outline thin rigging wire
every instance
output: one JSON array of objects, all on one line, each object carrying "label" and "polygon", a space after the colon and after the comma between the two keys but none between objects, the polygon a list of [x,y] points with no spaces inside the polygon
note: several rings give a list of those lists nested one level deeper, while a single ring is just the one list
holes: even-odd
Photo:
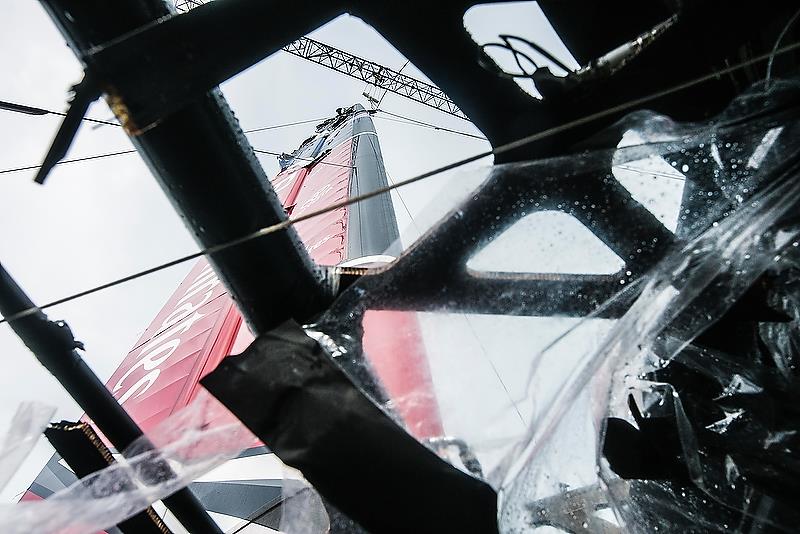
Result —
[{"label": "thin rigging wire", "polygon": [[[347,168],[352,168],[354,166],[322,161],[317,161],[316,164]],[[283,155],[283,153],[253,148],[253,150],[255,153],[279,156]],[[293,157],[293,159],[303,161],[312,162],[316,160],[313,158],[297,157]]]},{"label": "thin rigging wire", "polygon": [[[506,393],[524,428],[525,426],[525,420],[520,411],[517,403],[513,397],[509,388],[503,379],[497,367],[485,347],[477,331],[467,313],[462,313],[461,315],[464,319],[471,333],[481,350],[484,358],[488,363],[492,369],[497,379]],[[421,230],[398,189],[395,192],[410,219],[411,223],[415,228],[417,235],[423,235]],[[378,151],[371,137],[368,137],[371,147],[376,158],[378,158]],[[390,186],[394,184],[387,172],[386,174],[387,181]]]},{"label": "thin rigging wire", "polygon": [[[378,101],[376,105],[376,108],[380,108],[381,105],[384,99],[387,95],[389,91],[387,87],[380,99]],[[405,67],[409,65],[410,64],[410,60],[406,60],[406,61],[396,73],[401,74]]]},{"label": "thin rigging wire", "polygon": [[[425,122],[409,117],[397,114],[381,109],[376,109],[375,111],[389,115],[398,119],[402,119],[408,121],[413,124],[432,129],[456,134],[482,140],[488,140],[486,137],[458,130],[448,128]],[[387,120],[392,120],[386,117],[382,117]]]},{"label": "thin rigging wire", "polygon": [[319,123],[327,119],[324,117],[322,118],[318,118],[308,119],[287,123],[268,126],[263,127],[244,130],[243,133],[254,133],[263,131],[289,127],[311,123]]},{"label": "thin rigging wire", "polygon": [[[404,123],[465,136],[486,141],[485,137],[428,123],[379,109],[377,111],[397,118],[384,117],[380,118],[397,122],[407,121]],[[245,130],[244,133],[252,133],[312,123],[320,123],[325,118],[315,118]],[[61,160],[56,165],[87,161],[109,157],[134,153],[136,149],[127,150],[93,155],[77,158]],[[12,173],[39,169],[42,165],[28,165],[0,170],[0,174]],[[279,156],[283,153],[253,148],[255,153]],[[346,167],[350,168],[350,166],[326,162],[319,162],[323,165]],[[117,126],[118,124],[84,118],[86,120]],[[299,157],[294,159],[304,161],[313,161],[313,159]],[[49,113],[58,113],[47,111]]]},{"label": "thin rigging wire", "polygon": [[508,399],[511,403],[522,424],[524,430],[527,426],[525,420],[519,408],[517,399],[516,401],[507,385],[503,380],[497,367],[494,362],[490,357],[483,343],[467,313],[461,313],[468,326],[475,340],[480,347],[485,359],[489,364],[493,371],[497,379],[506,393]]},{"label": "thin rigging wire", "polygon": [[355,196],[294,218],[288,219],[276,224],[268,226],[222,244],[216,245],[153,267],[53,301],[41,306],[29,308],[0,320],[0,324],[24,318],[41,310],[80,298],[111,287],[122,284],[208,254],[214,254],[253,240],[288,228],[300,222],[314,218],[334,210],[351,205],[462,166],[492,155],[502,154],[571,129],[620,112],[702,83],[781,54],[800,48],[800,41],[781,48],[770,53],[761,55],[655,93],[629,101],[557,126],[549,128],[498,147],[451,163],[365,194]]},{"label": "thin rigging wire", "polygon": [[[428,129],[439,130],[443,129],[439,127],[430,127],[422,125],[417,122],[413,122],[409,120],[404,120],[391,117],[380,116],[376,115],[373,118],[381,120],[410,125]],[[445,131],[442,133],[455,133],[472,137],[475,136],[461,132],[451,132]],[[484,138],[478,138],[482,140]]]},{"label": "thin rigging wire", "polygon": [[[416,227],[416,222],[411,212],[399,191],[395,191],[397,196],[404,208],[412,224]],[[377,147],[375,145],[371,136],[366,136],[371,147],[376,160],[381,160],[382,158],[378,151]],[[385,173],[388,185],[395,186],[395,184],[391,178],[388,173]],[[418,227],[417,229],[418,233],[420,233]]]},{"label": "thin rigging wire", "polygon": [[[71,159],[65,159],[56,163],[56,165],[73,163],[86,161],[121,155],[135,153],[137,149],[131,149],[122,151],[100,154]],[[39,164],[37,165],[31,165],[12,168],[0,170],[0,174],[12,173],[29,170],[39,169],[43,165]]]},{"label": "thin rigging wire", "polygon": [[[80,120],[102,125],[119,126],[121,124],[105,120],[89,118],[90,117],[84,117]],[[66,117],[66,113],[61,112],[57,112],[49,110],[46,110],[48,114],[51,114],[63,117]]]},{"label": "thin rigging wire", "polygon": [[[440,131],[447,132],[482,140],[486,140],[485,137],[428,123],[380,109],[374,110],[396,118],[382,117],[380,118],[397,122],[407,121],[404,123]],[[327,118],[323,117],[302,120],[250,129],[242,131],[246,134],[290,127],[312,123],[319,123]],[[110,153],[98,154],[84,157],[62,160],[56,165],[86,161],[133,153],[137,150],[126,150]],[[62,116],[67,114],[43,108],[8,102],[12,106],[38,111],[37,115],[51,114]],[[11,173],[38,169],[42,165],[29,165],[0,170],[0,174]],[[84,117],[82,120],[103,125],[122,126],[118,123]],[[266,150],[253,149],[258,153],[279,156],[283,154]],[[325,165],[351,167],[347,166],[324,162]],[[18,111],[11,109],[4,109],[11,112],[26,113],[25,111]],[[304,161],[314,161],[307,158],[295,158]]]},{"label": "thin rigging wire", "polygon": [[[60,160],[56,165],[66,164],[87,161],[138,152],[134,149],[98,154],[76,158]],[[311,123],[319,123],[326,118],[315,118],[287,123],[279,124],[244,130],[243,133],[247,134],[289,127]],[[5,169],[0,169],[0,174],[5,174],[37,169],[42,168],[40,164],[36,165],[29,165]],[[43,111],[42,115],[45,114],[53,114],[63,116],[67,114],[19,104],[10,103],[10,104],[26,108]],[[121,126],[117,123],[115,123],[85,117],[81,120],[96,123],[115,126]],[[254,149],[255,152],[279,156],[281,153],[264,150]],[[313,161],[307,158],[295,158],[306,161]],[[6,111],[15,112],[9,109],[3,109]],[[326,163],[329,165],[336,165],[331,163]]]},{"label": "thin rigging wire", "polygon": [[[396,191],[398,198],[403,206],[405,211],[418,233],[420,233],[415,221],[414,217],[405,201],[399,192],[400,191]],[[387,181],[390,185],[395,186],[394,182],[387,173]]]},{"label": "thin rigging wire", "polygon": [[785,35],[796,20],[800,14],[800,8],[790,19],[786,24],[777,38],[769,58],[765,78],[765,90],[769,89],[773,64],[777,49]]},{"label": "thin rigging wire", "polygon": [[[38,116],[50,114],[66,117],[66,113],[54,111],[43,108],[11,102],[0,101],[0,110],[18,113]],[[244,133],[253,133],[311,123],[320,123],[328,117],[303,120],[287,123],[268,126],[244,130]],[[120,123],[86,117],[80,119],[83,121],[112,126],[121,127]],[[3,107],[3,103],[12,107]]]},{"label": "thin rigging wire", "polygon": [[[80,162],[127,154],[137,153],[137,149],[131,149],[122,151],[100,154],[71,159],[60,160],[56,165]],[[30,165],[0,170],[0,174],[11,173],[39,169],[42,165]],[[282,153],[273,151],[253,148],[253,151],[257,153],[278,156],[282,155]],[[351,166],[321,161],[317,164],[350,168]],[[297,157],[293,159],[310,162],[315,160],[309,158],[305,158]]]},{"label": "thin rigging wire", "polygon": [[[25,105],[12,102],[0,101],[0,110],[16,113],[39,116],[51,114],[63,117],[66,117],[66,113],[54,111],[49,109]],[[81,120],[102,125],[120,126],[118,123],[86,117],[82,117]]]}]

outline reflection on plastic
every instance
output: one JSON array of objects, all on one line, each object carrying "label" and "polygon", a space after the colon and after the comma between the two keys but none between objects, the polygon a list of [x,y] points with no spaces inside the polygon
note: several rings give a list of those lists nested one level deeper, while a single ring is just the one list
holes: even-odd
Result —
[{"label": "reflection on plastic", "polygon": [[288,466],[284,466],[284,481],[282,494],[283,498],[281,509],[280,531],[286,534],[318,534],[327,533],[330,528],[330,521],[322,499],[316,491],[302,476],[300,472]]},{"label": "reflection on plastic", "polygon": [[[359,322],[366,309],[418,309],[436,397],[445,435],[463,441],[500,493],[500,527],[503,532],[528,532],[545,525],[570,532],[682,532],[691,527],[720,532],[765,528],[791,531],[800,521],[791,497],[800,492],[797,348],[800,344],[800,225],[794,217],[800,202],[800,154],[797,136],[798,85],[784,81],[766,95],[757,87],[708,124],[679,125],[667,118],[639,111],[615,126],[627,146],[534,162],[505,165],[454,180],[449,198],[437,198],[431,214],[415,220],[414,240],[390,271],[358,281],[313,328],[341,348],[330,353],[375,402],[397,419],[398,406],[415,395],[387,400],[376,394],[368,358],[360,359]],[[556,211],[577,219],[626,263],[618,273],[593,276],[593,261],[579,240],[561,232],[541,251],[524,239],[498,239],[519,219],[538,212],[536,232],[561,231],[543,215]],[[572,254],[571,266],[585,264],[585,274],[522,272],[520,256],[537,257],[528,265],[542,265],[542,255]],[[503,265],[504,258],[514,257],[513,272],[466,273],[466,262],[480,252],[487,265]],[[628,452],[630,465],[622,466],[614,450]],[[620,421],[606,439],[605,430],[610,420]],[[470,288],[503,287],[503,292],[474,291]],[[623,482],[615,469],[635,474]],[[681,188],[650,186],[667,181]]]},{"label": "reflection on plastic", "polygon": [[56,411],[54,407],[35,402],[22,402],[14,415],[0,451],[0,490],[3,489],[30,453],[34,447]]},{"label": "reflection on plastic", "polygon": [[[41,501],[24,502],[0,507],[0,530],[5,533],[56,532],[63,534],[93,533],[110,527],[143,510],[151,504],[188,485],[191,481],[238,454],[252,436],[240,423],[208,427],[205,422],[221,417],[220,412],[226,409],[202,389],[193,402],[161,423],[147,436],[158,448],[149,450],[144,439],[135,441],[118,462],[81,480]],[[166,464],[175,475],[168,479],[164,469]]]},{"label": "reflection on plastic", "polygon": [[[800,149],[796,109],[800,87],[777,82],[766,95],[757,88],[735,101],[721,116],[705,124],[682,125],[649,113],[635,113],[612,128],[626,146],[540,161],[494,167],[489,172],[457,180],[449,203],[437,198],[429,227],[424,216],[414,221],[419,237],[390,269],[356,281],[309,332],[375,403],[399,423],[413,419],[411,432],[458,467],[493,484],[500,496],[498,521],[502,532],[529,532],[544,527],[570,532],[794,531],[800,519],[793,497],[800,493],[798,360],[800,308]],[[149,436],[158,449],[132,446],[126,459],[43,501],[0,508],[3,532],[93,532],[121,521],[238,453],[252,437],[239,423],[208,429],[209,414],[222,408],[205,394]],[[380,380],[380,363],[403,368],[385,357],[379,344],[362,347],[362,321],[367,310],[419,311],[415,320],[398,325],[398,339],[423,338],[431,375],[417,388],[388,388]],[[326,532],[330,522],[321,499],[299,476],[291,476],[285,486],[281,528],[291,533]],[[576,220],[625,263],[616,273],[596,269],[583,241],[556,229],[564,215]],[[537,212],[535,232],[556,234],[541,251],[524,239],[499,239],[516,221]],[[519,256],[574,255],[561,272],[523,272]],[[470,272],[466,263],[483,251],[489,268]],[[650,188],[657,180],[683,181],[682,188]],[[494,260],[514,255],[513,269],[504,273]],[[176,475],[165,479],[165,461]],[[442,436],[428,435],[432,428],[441,428]],[[637,184],[631,172],[647,177]],[[425,412],[442,420],[425,421]]]}]

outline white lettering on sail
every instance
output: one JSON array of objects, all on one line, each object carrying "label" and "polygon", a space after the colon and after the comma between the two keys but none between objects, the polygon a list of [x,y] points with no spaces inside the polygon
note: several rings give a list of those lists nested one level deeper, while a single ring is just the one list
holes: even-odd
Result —
[{"label": "white lettering on sail", "polygon": [[[176,338],[159,345],[153,350],[142,357],[123,375],[114,387],[115,392],[119,390],[126,379],[140,367],[147,371],[157,370],[155,377],[161,372],[156,368],[164,361],[176,350],[180,343],[180,338]],[[140,393],[144,393],[149,387]]]},{"label": "white lettering on sail", "polygon": [[[121,390],[130,376],[140,369],[147,372],[125,390],[118,398],[120,403],[141,396],[153,386],[161,372],[161,367],[179,347],[181,342],[180,336],[186,332],[205,315],[196,311],[211,299],[215,287],[219,284],[219,280],[216,276],[211,266],[207,266],[193,281],[178,301],[176,306],[163,321],[159,328],[160,333],[143,345],[140,351],[135,364],[130,367],[115,384],[112,390],[115,394]],[[202,293],[198,300],[188,300]]]},{"label": "white lettering on sail", "polygon": [[160,369],[155,369],[142,377],[119,398],[119,403],[122,404],[126,402],[130,398],[143,386],[144,387],[139,394],[143,393],[151,387],[158,377],[160,373]]},{"label": "white lettering on sail", "polygon": [[329,183],[324,186],[316,191],[313,195],[302,204],[295,208],[294,212],[301,212],[308,208],[312,204],[316,203],[318,201],[327,193],[333,189],[333,185]]}]

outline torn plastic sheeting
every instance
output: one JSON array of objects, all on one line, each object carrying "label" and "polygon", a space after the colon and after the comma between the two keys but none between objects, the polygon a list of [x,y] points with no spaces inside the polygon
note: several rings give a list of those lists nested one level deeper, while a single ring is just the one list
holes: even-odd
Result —
[{"label": "torn plastic sheeting", "polygon": [[[554,403],[563,410],[597,370],[614,357],[623,362],[634,358],[630,350],[644,350],[645,354],[657,335],[678,320],[686,322],[681,327],[687,331],[688,339],[693,339],[731,304],[773,260],[784,243],[760,243],[764,225],[768,225],[781,216],[798,201],[798,185],[788,180],[782,187],[775,188],[770,196],[753,203],[760,210],[752,209],[731,217],[681,250],[666,258],[649,279],[631,308],[615,325],[601,347],[585,358],[588,362]],[[714,310],[718,313],[699,315],[695,309],[692,314],[682,314],[697,296],[711,289],[724,294],[724,298],[714,301]],[[720,281],[720,276],[736,272],[736,276]],[[569,342],[569,334],[559,339],[557,343]],[[539,441],[532,434],[525,442],[532,443]],[[541,356],[554,349],[551,345]],[[540,433],[547,431],[539,427],[535,432]],[[559,415],[556,411],[551,418],[557,419]]]},{"label": "torn plastic sheeting", "polygon": [[325,503],[317,492],[303,477],[302,473],[281,463],[282,472],[281,495],[279,503],[265,503],[259,512],[242,521],[232,523],[224,528],[230,534],[246,534],[265,533],[264,527],[271,529],[270,532],[279,531],[283,534],[324,534],[330,532],[340,532],[350,534],[361,534],[365,532],[353,522],[332,508],[329,503]]},{"label": "torn plastic sheeting", "polygon": [[[62,460],[78,478],[86,476],[103,469],[114,463],[113,455],[90,424],[85,422],[77,423],[62,421],[58,423],[51,423],[45,431],[45,436]],[[171,534],[170,530],[152,507],[117,524],[118,529],[124,533],[151,534]]]},{"label": "torn plastic sheeting", "polygon": [[330,520],[325,505],[316,491],[303,477],[301,472],[284,465],[284,480],[292,480],[295,484],[284,484],[282,494],[280,532],[287,534],[320,534],[330,532]]},{"label": "torn plastic sheeting", "polygon": [[[672,488],[671,506],[675,507],[676,495],[682,500],[693,493],[697,501],[702,502],[706,517],[717,517],[716,530],[724,531],[744,523],[748,528],[794,532],[800,518],[791,496],[797,495],[800,470],[796,457],[797,443],[797,397],[796,380],[784,381],[779,379],[774,369],[767,365],[743,365],[735,356],[710,349],[700,344],[704,340],[702,335],[698,340],[680,350],[673,359],[655,369],[646,370],[644,377],[670,381],[670,391],[645,389],[646,381],[635,381],[631,386],[632,390],[641,392],[645,407],[644,412],[649,420],[664,421],[680,428],[679,443],[675,448],[696,486]],[[683,398],[689,411],[661,413],[664,406],[669,407],[669,398]],[[664,340],[665,347],[656,347],[667,352],[679,341],[673,338]],[[692,387],[693,383],[704,385],[702,390]],[[684,512],[684,523],[693,519]],[[652,483],[645,495],[655,490]],[[731,511],[743,512],[739,516]]]},{"label": "torn plastic sheeting", "polygon": [[[111,527],[143,510],[153,503],[186,486],[197,477],[238,454],[253,437],[240,423],[208,428],[205,422],[214,418],[214,414],[223,409],[213,397],[202,391],[193,402],[161,423],[149,434],[134,442],[116,463],[81,480],[41,501],[29,501],[0,507],[0,524],[4,533],[57,532],[61,534],[93,533]],[[166,479],[165,464],[175,473],[173,477]],[[150,443],[154,444],[159,448],[149,449]]]},{"label": "torn plastic sheeting", "polygon": [[[698,492],[707,501],[706,514],[723,518],[730,516],[730,510],[740,511],[748,523],[760,528],[767,526],[793,532],[800,519],[793,502],[786,498],[797,493],[800,468],[795,455],[796,447],[797,408],[796,379],[782,380],[757,356],[764,353],[759,349],[742,345],[740,352],[751,360],[709,349],[722,337],[733,336],[715,331],[716,325],[708,329],[710,321],[698,325],[697,317],[707,317],[724,322],[726,309],[768,265],[775,266],[781,263],[786,244],[771,239],[770,231],[754,230],[752,240],[763,239],[768,244],[760,250],[742,249],[736,274],[727,284],[728,295],[721,294],[718,286],[712,293],[713,298],[698,300],[706,309],[694,309],[692,315],[672,324],[661,341],[650,345],[657,359],[655,366],[640,357],[638,364],[625,369],[631,391],[642,393],[645,415],[651,418],[660,417],[654,408],[663,404],[666,396],[684,400],[668,419],[677,430],[681,446],[677,451],[695,485],[673,493],[678,503],[687,492]],[[671,385],[668,390],[648,390],[646,383],[632,378],[637,376],[668,381]],[[797,190],[786,191],[786,203],[796,209]],[[719,519],[717,529],[723,532],[732,526],[731,520]],[[747,321],[732,321],[738,330],[748,330]],[[798,238],[795,232],[784,236],[792,240]],[[775,211],[781,213],[780,202],[775,202]]]},{"label": "torn plastic sheeting", "polygon": [[[641,114],[640,122],[644,123],[640,137],[652,136],[650,122],[656,122],[662,130],[656,143],[646,143],[613,151],[601,151],[525,164],[501,166],[494,172],[517,171],[520,179],[530,183],[550,181],[554,190],[580,177],[581,172],[604,169],[611,159],[616,167],[627,162],[644,160],[651,157],[683,152],[713,141],[718,134],[706,127],[680,127],[661,118]],[[350,338],[357,338],[353,333],[357,328],[347,323],[352,311],[368,299],[377,307],[391,307],[391,300],[414,286],[426,283],[424,279],[434,275],[424,266],[411,266],[408,270],[414,280],[408,279],[398,280],[389,275],[381,288],[367,287],[371,292],[350,292],[356,302],[352,304],[346,303],[322,318],[318,327],[335,337],[338,331],[350,332]],[[608,208],[602,204],[590,205],[588,201],[570,203],[566,207],[564,201],[556,198],[543,198],[531,194],[519,197],[513,208],[522,215],[536,211],[560,210],[573,215],[578,212],[605,212]],[[561,304],[584,300],[588,309],[602,304],[602,299],[592,303],[599,296],[564,291],[563,294],[545,294],[543,300]],[[603,283],[611,290],[606,294],[613,295],[622,284],[631,283],[641,273],[628,270],[607,278]],[[441,313],[453,315],[452,290],[436,292],[435,286],[428,297],[431,302],[440,302]],[[489,239],[503,235],[503,226],[492,221],[498,216],[485,221],[491,232]],[[488,293],[474,296],[477,301],[501,301],[506,298],[505,294]],[[517,243],[498,252],[508,255],[517,255],[525,253]],[[625,309],[629,304],[618,298],[607,302],[606,311],[615,303],[617,309]],[[728,208],[714,204],[709,208],[714,216],[721,215]],[[569,279],[552,273],[545,273],[539,278],[552,280]],[[511,302],[505,309],[510,314],[520,313]],[[463,216],[457,204],[451,216],[456,219]],[[568,330],[558,326],[547,329],[557,334]],[[475,180],[463,180],[460,176],[455,185],[457,191],[463,183]],[[449,243],[435,242],[432,247],[449,247]],[[629,128],[639,125],[630,118],[626,123]],[[662,255],[668,246],[662,243],[657,248]],[[601,220],[590,220],[592,227],[599,226]],[[579,254],[583,252],[579,246],[570,253]],[[638,250],[624,256],[631,257],[643,251]],[[449,206],[444,202],[436,201],[436,206]],[[536,300],[540,295],[532,295],[528,300]],[[524,283],[524,277],[519,277],[518,285]],[[611,182],[609,173],[605,179]],[[460,191],[460,196],[469,196]],[[552,256],[554,251],[545,251]],[[419,277],[421,271],[426,275]]]},{"label": "torn plastic sheeting", "polygon": [[366,397],[318,345],[293,320],[258,337],[241,355],[227,359],[200,382],[233,412],[287,464],[302,471],[304,475],[325,498],[366,529],[375,532],[472,532],[489,533],[496,530],[496,495],[490,487],[449,465],[408,435]]},{"label": "torn plastic sheeting", "polygon": [[24,402],[19,405],[14,415],[0,451],[0,489],[3,489],[33,449],[57,409],[37,402]]},{"label": "torn plastic sheeting", "polygon": [[[446,434],[463,439],[490,472],[489,481],[502,490],[501,527],[504,531],[531,530],[531,504],[574,488],[603,484],[596,470],[607,415],[631,420],[626,401],[629,393],[642,397],[623,377],[636,377],[655,365],[662,365],[729,316],[776,320],[756,289],[765,271],[787,260],[786,250],[797,232],[787,219],[797,205],[797,83],[785,83],[765,97],[757,88],[737,100],[722,116],[706,124],[679,125],[666,118],[639,112],[616,125],[616,130],[633,132],[637,144],[612,151],[602,150],[561,158],[495,168],[485,183],[479,173],[453,180],[454,202],[437,197],[432,220],[447,212],[440,222],[426,226],[424,217],[415,221],[416,235],[425,235],[387,272],[355,283],[313,327],[343,349],[333,356],[368,393],[372,388],[360,378],[372,372],[361,355],[359,322],[365,308],[389,309],[418,285],[425,285],[428,311],[420,317]],[[631,268],[611,277],[617,288],[604,294],[585,295],[578,284],[528,296],[548,304],[522,313],[516,301],[501,294],[474,294],[473,300],[491,302],[490,310],[505,301],[507,314],[559,313],[560,306],[591,297],[585,319],[512,317],[460,313],[456,287],[446,276],[427,287],[438,266],[425,253],[444,250],[435,261],[445,262],[459,237],[436,234],[451,221],[462,225],[469,206],[486,191],[503,192],[490,187],[498,173],[511,172],[529,183],[510,202],[517,217],[536,211],[557,210],[577,218],[601,237],[607,220],[614,214],[603,201],[541,197],[568,189],[587,172],[605,173],[605,180],[623,182],[617,171],[622,165],[653,173],[650,182],[685,180],[685,186],[660,201],[649,182],[623,181],[632,196],[626,202],[644,205],[665,225],[669,218],[658,211],[673,212],[675,238],[666,243],[635,227],[656,263],[646,274]],[[647,523],[652,514],[639,508],[647,503],[690,521],[694,514],[709,513],[696,521],[724,531],[729,519],[715,521],[708,507],[689,505],[721,501],[730,514],[717,517],[751,517],[756,513],[743,494],[725,496],[721,485],[708,473],[698,474],[697,464],[692,469],[696,499],[682,508],[679,492],[691,490],[661,479],[632,482],[633,493],[627,501],[612,491],[617,521],[634,531],[666,528],[663,522]],[[775,363],[784,378],[793,372],[795,328],[760,322],[758,328],[772,332],[764,342],[775,346]],[[684,398],[679,388],[670,385],[660,390],[678,394],[682,428],[678,441],[688,449],[698,446],[691,398]],[[499,239],[508,227],[489,203],[477,233],[465,233],[463,240]],[[748,384],[767,389],[747,373],[730,373],[723,388],[741,396]],[[702,470],[713,467],[715,474],[741,472],[733,458],[701,463]],[[532,254],[585,253],[565,235],[562,251],[531,250]],[[795,438],[789,429],[776,429],[763,440],[779,444]],[[525,254],[525,242],[502,246],[495,254]],[[403,399],[371,398],[388,413]],[[658,345],[669,336],[679,341],[666,353]],[[795,300],[780,297],[790,312],[800,308]],[[538,279],[569,279],[559,274],[540,273]],[[614,484],[617,476],[606,468],[604,482]],[[673,500],[655,505],[653,499],[669,494]],[[645,250],[619,255],[627,262]],[[796,286],[796,275],[780,284]],[[527,277],[515,275],[521,288]],[[554,184],[543,194],[542,182]],[[460,276],[457,263],[450,276]],[[610,247],[614,236],[602,240]],[[409,277],[396,276],[405,268]]]},{"label": "torn plastic sheeting", "polygon": [[[628,391],[621,379],[635,380],[652,360],[658,336],[669,335],[681,341],[672,353],[661,352],[659,365],[669,365],[674,355],[721,318],[761,275],[768,268],[779,262],[787,247],[797,236],[797,228],[784,228],[786,215],[797,208],[800,197],[798,182],[797,150],[788,150],[780,164],[762,170],[762,190],[721,221],[707,220],[710,228],[681,250],[667,257],[650,276],[639,298],[614,328],[603,345],[587,359],[590,363],[581,370],[583,377],[575,382],[554,405],[551,418],[540,422],[527,441],[529,448],[517,461],[518,471],[510,470],[506,476],[504,500],[510,504],[501,512],[511,528],[525,522],[517,507],[528,498],[524,493],[531,490],[529,473],[541,459],[536,456],[553,433],[558,432],[559,421],[582,386],[601,376],[595,402],[602,404],[609,390],[614,392],[615,412],[625,412],[619,391]],[[734,526],[730,519],[732,509],[756,524],[778,526],[789,531],[798,521],[787,521],[788,510],[776,510],[775,494],[768,498],[770,511],[758,510],[755,502],[759,492],[746,481],[739,481],[740,491],[733,493],[723,488],[735,489],[736,483],[720,483],[730,471],[730,456],[699,448],[695,425],[686,414],[677,389],[668,386],[650,402],[661,406],[667,396],[673,399],[675,425],[682,448],[682,460],[695,488],[667,482],[661,482],[660,493],[672,495],[672,502],[660,503],[683,517],[685,523],[704,520],[691,507],[681,508],[686,493],[700,491],[706,520],[715,530],[726,531]],[[648,509],[637,515],[627,513],[633,505],[628,501],[617,505],[622,518],[632,531],[652,531],[654,527],[665,528],[661,521],[648,523],[644,518],[653,516]],[[625,364],[614,382],[602,379],[602,372],[608,374],[620,364]],[[612,482],[615,473],[605,470],[606,481]],[[750,467],[759,470],[759,462],[751,458]],[[728,376],[727,387],[734,381],[735,376]],[[735,450],[733,443],[727,443],[727,450]],[[602,421],[596,420],[597,429],[602,428]],[[782,478],[778,472],[766,474]],[[659,482],[650,482],[649,487],[658,486]],[[715,514],[717,520],[707,520]],[[681,527],[674,525],[666,531]]]}]

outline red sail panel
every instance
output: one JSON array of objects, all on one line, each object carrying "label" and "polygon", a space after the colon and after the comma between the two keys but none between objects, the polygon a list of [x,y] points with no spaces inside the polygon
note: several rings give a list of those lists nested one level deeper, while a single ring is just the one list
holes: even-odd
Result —
[{"label": "red sail panel", "polygon": [[304,167],[296,169],[283,171],[276,176],[272,181],[273,188],[283,206],[289,211],[294,204],[294,201],[302,185],[308,169]]},{"label": "red sail panel", "polygon": [[233,303],[211,266],[204,260],[200,260],[154,320],[106,384],[110,390],[145,432],[164,419],[177,409],[187,404],[196,385],[200,372],[215,349],[230,348],[235,333],[225,320],[233,308]]},{"label": "red sail panel", "polygon": [[[326,157],[312,166],[304,178],[303,185],[297,195],[292,212],[293,219],[346,200],[349,196],[352,171],[352,140],[348,139],[332,149]],[[313,259],[321,265],[336,265],[346,259],[346,251],[348,208],[343,207],[314,218],[297,223],[295,227]]]},{"label": "red sail panel", "polygon": [[[253,339],[228,293],[206,260],[201,259],[173,294],[107,383],[109,389],[145,432],[191,402],[200,390],[199,380],[215,368],[228,355],[241,353]],[[303,216],[387,183],[371,119],[359,105],[318,127],[316,136],[305,143],[295,154],[296,158],[271,181],[274,190],[292,218]],[[374,311],[367,314],[363,341],[366,353],[388,393],[397,401],[398,412],[411,432],[421,439],[443,434],[417,318],[413,313]],[[384,200],[352,210],[344,206],[294,225],[312,258],[321,265],[335,265],[349,259],[383,252],[397,235],[392,204]],[[245,493],[274,487],[280,496],[280,481],[257,480],[251,485],[237,483],[235,491],[229,480],[194,484],[204,505],[218,517],[245,518],[258,511]],[[45,496],[75,481],[74,475],[60,464],[55,455],[25,495],[26,500]],[[234,420],[234,416],[220,406],[220,410],[210,416],[210,425],[227,424]],[[246,469],[236,474],[240,481],[262,476]],[[254,439],[241,446],[252,450],[263,445]],[[359,146],[359,140],[368,135],[373,137]],[[220,491],[226,495],[221,501],[215,497]],[[264,448],[257,455],[269,456]],[[235,498],[231,492],[245,492]],[[350,236],[351,224],[356,232]]]},{"label": "red sail panel", "polygon": [[443,429],[423,341],[416,312],[371,310],[366,312],[363,322],[364,334],[362,341],[364,350],[367,355],[374,370],[380,379],[399,416],[403,419],[409,432],[420,440],[444,435]]}]

